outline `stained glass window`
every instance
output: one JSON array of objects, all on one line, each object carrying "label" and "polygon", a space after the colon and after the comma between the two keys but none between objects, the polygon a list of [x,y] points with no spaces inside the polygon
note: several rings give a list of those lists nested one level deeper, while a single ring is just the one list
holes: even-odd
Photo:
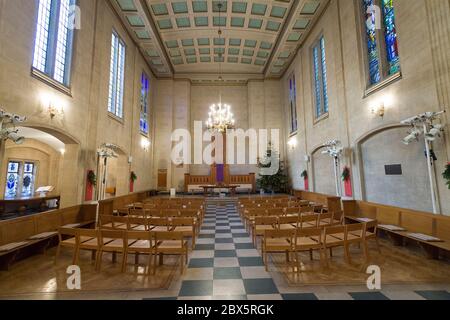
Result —
[{"label": "stained glass window", "polygon": [[296,89],[297,91],[295,75],[292,75],[290,79],[289,80],[289,96],[290,110],[291,128],[291,133],[293,133],[297,131],[298,127],[297,112],[297,108],[296,101],[297,96]]},{"label": "stained glass window", "polygon": [[110,82],[109,86],[108,109],[109,112],[120,118],[123,118],[123,108],[124,86],[125,53],[125,44],[114,31],[112,35],[111,49]]},{"label": "stained glass window", "polygon": [[141,80],[141,89],[140,110],[140,132],[146,135],[149,133],[148,117],[149,107],[148,103],[149,99],[149,81],[147,75],[144,73],[142,73]]},{"label": "stained glass window", "polygon": [[[362,0],[365,19],[365,35],[367,48],[369,79],[369,84],[374,85],[380,82],[385,78],[400,72],[400,61],[399,57],[397,35],[395,21],[394,0]],[[383,45],[387,51],[382,50]]]},{"label": "stained glass window", "polygon": [[44,73],[58,82],[68,86],[70,73],[70,62],[72,53],[73,25],[70,20],[75,8],[75,0],[39,0],[38,15],[36,27],[34,50],[33,67],[43,73]]},{"label": "stained glass window", "polygon": [[20,163],[18,162],[9,162],[8,164],[8,168],[6,180],[6,184],[5,199],[13,199],[17,197],[19,188],[18,189],[19,177]]},{"label": "stained glass window", "polygon": [[34,191],[34,164],[32,163],[27,163],[29,162],[25,163],[23,168],[22,189],[21,196],[24,197],[30,197],[33,195]]},{"label": "stained glass window", "polygon": [[314,75],[313,73],[314,81],[314,86],[315,108],[316,118],[318,118],[327,113],[328,113],[329,109],[328,87],[327,82],[327,72],[326,57],[325,40],[323,35],[319,40],[314,46],[312,51],[313,59]]}]

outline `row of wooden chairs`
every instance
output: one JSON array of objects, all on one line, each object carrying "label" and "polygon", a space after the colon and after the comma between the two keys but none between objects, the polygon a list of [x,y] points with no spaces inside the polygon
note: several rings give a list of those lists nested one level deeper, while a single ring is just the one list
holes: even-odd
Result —
[{"label": "row of wooden chairs", "polygon": [[334,213],[323,213],[319,214],[303,214],[295,216],[270,216],[264,217],[256,216],[250,223],[250,231],[255,245],[257,245],[257,237],[263,236],[266,230],[292,230],[312,228],[322,228],[341,225],[343,221],[335,219]]},{"label": "row of wooden chairs", "polygon": [[184,266],[188,261],[188,243],[183,232],[171,231],[160,231],[156,232],[98,229],[59,228],[59,243],[55,259],[56,264],[62,248],[71,248],[73,251],[73,264],[77,266],[79,259],[80,251],[84,250],[91,251],[93,259],[95,259],[95,269],[101,272],[103,253],[112,253],[114,262],[117,253],[122,255],[121,271],[125,273],[128,260],[128,254],[135,254],[135,264],[139,265],[139,255],[144,254],[148,255],[148,274],[152,273],[156,274],[156,257],[160,256],[160,264],[162,265],[164,255],[174,255],[181,256],[181,274],[184,270]]},{"label": "row of wooden chairs", "polygon": [[196,239],[199,233],[200,226],[194,218],[190,217],[178,217],[174,218],[162,217],[153,217],[117,216],[101,215],[99,218],[99,228],[116,230],[139,231],[163,232],[168,231],[181,232],[185,235],[183,236],[192,238],[192,248],[195,248],[196,243]]},{"label": "row of wooden chairs", "polygon": [[[321,264],[329,267],[329,260],[333,255],[333,249],[339,247],[343,247],[345,260],[349,265],[351,261],[349,246],[357,243],[362,249],[367,264],[369,258],[368,241],[374,239],[379,252],[381,252],[377,237],[377,221],[372,222],[337,226],[331,226],[323,228],[287,229],[265,229],[262,241],[262,254],[266,270],[268,270],[268,253],[285,253],[287,262],[290,262],[290,255],[295,254],[296,268],[298,273],[301,270],[299,256],[299,252],[309,252],[311,261],[313,258],[313,251],[319,251]],[[330,257],[327,254],[329,249]]]}]

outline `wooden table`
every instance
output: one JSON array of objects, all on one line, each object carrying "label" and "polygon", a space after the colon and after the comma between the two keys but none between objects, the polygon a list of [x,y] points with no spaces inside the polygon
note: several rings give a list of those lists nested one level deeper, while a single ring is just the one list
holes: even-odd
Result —
[{"label": "wooden table", "polygon": [[204,195],[207,196],[209,192],[213,193],[215,189],[227,189],[232,197],[233,196],[236,194],[236,189],[240,187],[239,185],[204,185],[200,186],[204,191]]}]

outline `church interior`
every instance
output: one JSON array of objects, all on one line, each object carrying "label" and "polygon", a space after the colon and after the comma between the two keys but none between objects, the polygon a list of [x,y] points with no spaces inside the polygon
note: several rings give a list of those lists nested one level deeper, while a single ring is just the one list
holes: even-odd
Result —
[{"label": "church interior", "polygon": [[450,0],[0,0],[0,300],[450,300]]}]

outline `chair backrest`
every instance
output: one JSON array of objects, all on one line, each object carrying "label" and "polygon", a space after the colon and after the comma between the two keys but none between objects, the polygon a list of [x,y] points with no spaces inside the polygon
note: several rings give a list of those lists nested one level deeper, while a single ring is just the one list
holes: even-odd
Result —
[{"label": "chair backrest", "polygon": [[320,223],[324,224],[325,223],[329,225],[334,225],[333,217],[334,217],[333,213],[320,213],[319,216],[319,225]]},{"label": "chair backrest", "polygon": [[319,216],[315,214],[302,214],[300,217],[300,228],[310,228],[309,224],[312,223],[317,227],[318,225],[318,220]]},{"label": "chair backrest", "polygon": [[317,245],[320,245],[322,242],[322,238],[323,232],[322,228],[307,228],[305,229],[297,229],[295,240],[296,245],[298,244],[300,239],[303,238],[310,238],[315,237],[313,238],[317,241]]},{"label": "chair backrest", "polygon": [[159,232],[159,231],[153,233],[156,242],[167,240],[180,240],[181,242],[184,240],[184,236],[183,232],[175,232],[171,231],[165,232]]},{"label": "chair backrest", "polygon": [[152,208],[154,209],[146,209],[146,211],[145,212],[148,217],[160,217],[161,213],[161,210],[157,208]]},{"label": "chair backrest", "polygon": [[156,208],[156,204],[152,203],[144,203],[143,208],[144,209],[152,209]]},{"label": "chair backrest", "polygon": [[100,225],[104,225],[110,223],[112,223],[113,219],[112,220],[113,216],[111,215],[99,215],[99,223]]},{"label": "chair backrest", "polygon": [[275,225],[279,222],[278,221],[277,217],[269,216],[267,217],[255,217],[255,225]]},{"label": "chair backrest", "polygon": [[289,207],[285,209],[285,214],[287,215],[291,215],[293,214],[298,215],[300,212],[300,208],[298,207]]},{"label": "chair backrest", "polygon": [[199,215],[199,211],[197,210],[188,209],[184,209],[180,211],[180,217],[197,217]]},{"label": "chair backrest", "polygon": [[80,229],[75,228],[61,227],[58,229],[60,237],[61,236],[63,235],[66,236],[71,236],[75,237],[79,234],[78,230]]},{"label": "chair backrest", "polygon": [[272,216],[280,216],[284,215],[284,211],[283,208],[271,208],[267,210],[269,215]]},{"label": "chair backrest", "polygon": [[[150,241],[151,244],[154,236],[151,232],[145,231],[128,231],[126,235],[127,236],[127,240],[145,240]],[[128,244],[128,241],[127,242]]]},{"label": "chair backrest", "polygon": [[324,228],[324,235],[340,234],[344,233],[345,235],[347,228],[346,230],[346,226],[330,226],[332,227],[328,227]]},{"label": "chair backrest", "polygon": [[267,240],[267,238],[276,239],[282,238],[289,239],[292,241],[295,236],[296,232],[296,230],[294,229],[278,230],[280,229],[269,229],[264,231],[264,236]]},{"label": "chair backrest", "polygon": [[100,229],[99,233],[100,237],[100,244],[104,245],[104,239],[122,240],[122,243],[124,250],[127,244],[127,231],[123,230],[116,230]]},{"label": "chair backrest", "polygon": [[169,222],[168,218],[149,218],[148,221],[149,225],[154,226],[169,226],[170,224],[170,220]]},{"label": "chair backrest", "polygon": [[194,224],[194,220],[195,219],[187,217],[189,218],[173,218],[172,221],[172,226],[193,226]]},{"label": "chair backrest", "polygon": [[302,207],[298,210],[300,210],[300,213],[307,213],[314,212],[314,208],[311,206],[305,206],[303,207]]},{"label": "chair backrest", "polygon": [[128,229],[131,229],[131,225],[143,225],[147,227],[148,225],[148,218],[144,217],[129,217],[128,220]]},{"label": "chair backrest", "polygon": [[366,226],[362,223],[354,223],[356,224],[352,224],[346,225],[346,229],[347,233],[351,232],[352,234],[357,235],[362,238],[364,235]]},{"label": "chair backrest", "polygon": [[366,233],[368,231],[376,234],[378,226],[378,222],[377,220],[373,220],[365,223],[365,229]]},{"label": "chair backrest", "polygon": [[161,211],[162,215],[162,216],[167,217],[179,217],[179,210],[177,209],[165,209]]},{"label": "chair backrest", "polygon": [[248,211],[247,215],[250,216],[263,216],[267,215],[267,213],[266,209],[260,208],[256,208],[254,209],[250,209],[246,210]]},{"label": "chair backrest", "polygon": [[300,218],[299,216],[280,216],[282,217],[278,217],[278,221],[279,225],[286,224],[294,224],[298,227],[299,226],[299,222]]},{"label": "chair backrest", "polygon": [[87,229],[81,228],[77,230],[78,235],[81,237],[88,237],[97,238],[98,240],[99,234],[99,230],[97,229]]},{"label": "chair backrest", "polygon": [[143,209],[138,209],[134,208],[136,209],[129,209],[129,215],[132,216],[144,217],[145,215],[145,210]]}]

